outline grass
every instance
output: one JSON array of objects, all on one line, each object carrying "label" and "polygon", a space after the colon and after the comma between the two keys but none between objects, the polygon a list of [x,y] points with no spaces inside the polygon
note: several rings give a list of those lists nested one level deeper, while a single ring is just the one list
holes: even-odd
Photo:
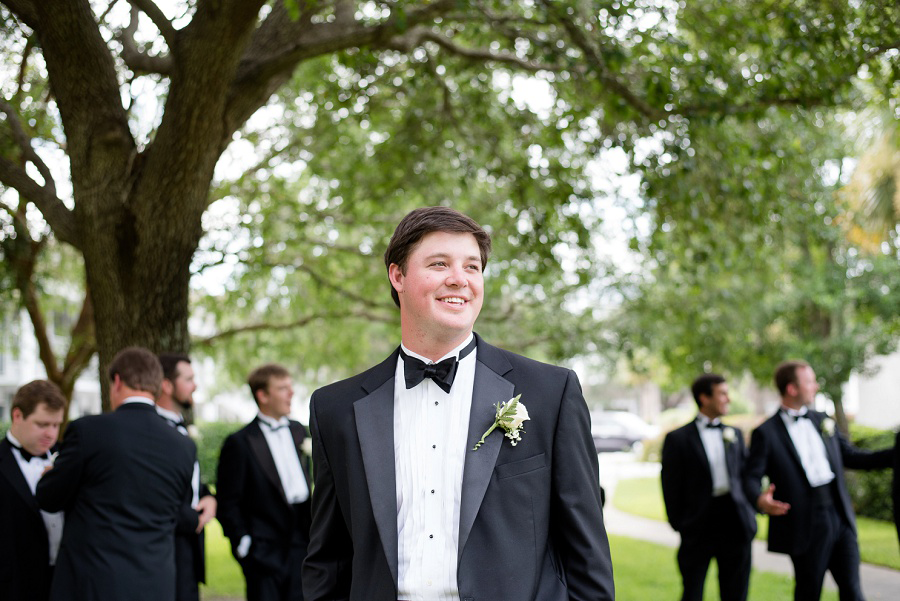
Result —
[{"label": "grass", "polygon": [[[636,601],[678,599],[681,591],[681,581],[676,562],[676,549],[619,536],[610,536],[610,542],[616,588],[617,601]],[[793,580],[790,576],[754,570],[751,574],[749,601],[783,601],[793,597]],[[712,562],[707,579],[704,594],[704,601],[717,601],[719,596],[716,565]],[[821,601],[838,601],[837,591],[824,591]]]},{"label": "grass", "polygon": [[[675,560],[675,549],[663,546],[618,536],[611,536],[610,541],[618,601],[646,601],[650,599],[677,599],[681,589],[681,583]],[[244,579],[239,566],[231,555],[229,542],[224,536],[218,522],[214,520],[206,527],[207,579],[208,585],[202,586],[202,598],[207,600],[218,597],[244,598]],[[784,575],[753,571],[751,576],[750,601],[781,601],[792,598],[792,580]],[[708,576],[704,601],[718,600],[718,587],[714,561]],[[823,596],[823,601],[837,601],[837,595],[832,590]]]},{"label": "grass", "polygon": [[[900,570],[900,555],[897,551],[897,532],[893,523],[862,517],[857,518],[859,544],[862,561],[864,562]],[[616,508],[622,511],[654,520],[665,521],[666,517],[659,478],[640,478],[620,481],[617,485],[613,502]],[[766,540],[768,521],[767,517],[757,516],[758,529],[757,539]]]},{"label": "grass", "polygon": [[224,536],[221,526],[217,520],[213,520],[205,527],[206,535],[205,539],[206,553],[207,584],[202,586],[202,598],[207,599],[221,596],[243,598],[245,593],[245,585],[242,570],[232,555],[229,540]]}]

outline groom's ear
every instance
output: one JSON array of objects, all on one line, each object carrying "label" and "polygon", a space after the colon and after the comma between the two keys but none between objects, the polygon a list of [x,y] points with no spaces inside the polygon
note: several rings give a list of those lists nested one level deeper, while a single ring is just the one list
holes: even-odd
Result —
[{"label": "groom's ear", "polygon": [[402,292],[404,275],[402,267],[395,263],[391,263],[388,270],[390,282],[392,286],[399,295]]}]

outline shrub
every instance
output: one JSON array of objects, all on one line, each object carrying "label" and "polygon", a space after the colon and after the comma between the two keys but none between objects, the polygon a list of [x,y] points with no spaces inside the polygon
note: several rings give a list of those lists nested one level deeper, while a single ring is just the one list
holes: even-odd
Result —
[{"label": "shrub", "polygon": [[[892,469],[865,471],[847,470],[845,477],[853,504],[858,515],[888,521],[893,519],[891,495],[892,477]],[[851,425],[850,437],[852,443],[860,449],[871,450],[880,450],[892,447],[894,440],[894,432],[887,431],[855,425]]]},{"label": "shrub", "polygon": [[196,440],[201,477],[204,483],[214,488],[215,484],[219,454],[225,439],[230,434],[246,425],[238,422],[204,422],[197,424],[198,434]]}]

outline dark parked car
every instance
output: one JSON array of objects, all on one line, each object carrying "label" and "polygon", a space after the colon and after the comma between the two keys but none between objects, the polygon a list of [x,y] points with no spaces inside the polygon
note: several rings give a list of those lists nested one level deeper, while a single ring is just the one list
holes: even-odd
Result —
[{"label": "dark parked car", "polygon": [[638,452],[642,450],[644,440],[656,437],[659,433],[658,428],[648,424],[636,415],[622,411],[598,411],[591,414],[592,424],[591,429],[596,451],[601,452],[629,451]]}]

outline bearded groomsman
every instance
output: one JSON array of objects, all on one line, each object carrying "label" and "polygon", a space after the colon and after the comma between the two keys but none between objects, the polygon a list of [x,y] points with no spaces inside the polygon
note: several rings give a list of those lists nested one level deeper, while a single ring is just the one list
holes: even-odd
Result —
[{"label": "bearded groomsman", "polygon": [[[820,597],[826,569],[832,573],[842,601],[863,601],[859,570],[860,561],[854,512],[843,474],[844,468],[868,470],[891,467],[892,449],[866,452],[853,447],[835,427],[835,422],[822,413],[810,409],[819,388],[813,368],[805,361],[786,361],[775,370],[775,383],[782,397],[782,408],[753,432],[747,468],[747,495],[757,494],[756,508],[769,515],[768,546],[771,552],[790,554],[795,574],[794,601],[817,601]],[[772,484],[760,494],[760,481],[765,474]]]},{"label": "bearded groomsman", "polygon": [[716,374],[703,374],[692,383],[692,393],[699,409],[697,419],[666,435],[663,447],[661,480],[668,520],[682,538],[677,557],[683,583],[682,601],[701,601],[710,560],[715,557],[718,567],[720,598],[724,601],[743,601],[747,598],[751,565],[751,544],[757,529],[754,509],[745,494],[743,487],[746,451],[741,430],[722,424],[721,417],[728,413],[730,401],[726,379]]},{"label": "bearded groomsman", "polygon": [[61,539],[64,517],[62,512],[50,513],[40,510],[35,495],[37,484],[43,473],[52,463],[49,452],[56,444],[66,405],[65,398],[57,386],[49,381],[35,380],[21,387],[14,395],[11,408],[11,425],[4,439],[0,441],[0,522],[3,534],[0,546],[0,597],[6,601],[45,601],[49,598],[50,582]]},{"label": "bearded groomsman", "polygon": [[[176,581],[176,601],[199,601],[199,582],[205,582],[205,525],[215,517],[217,502],[206,485],[202,483],[198,462],[195,462],[191,481],[192,493],[190,501],[182,506],[177,523],[175,539]],[[182,412],[193,408],[193,394],[196,388],[191,360],[187,355],[179,353],[161,353],[159,358],[163,371],[163,378],[156,404],[157,413],[172,427],[187,438],[188,433]]]},{"label": "bearded groomsman", "polygon": [[288,371],[278,364],[267,364],[256,369],[249,375],[248,384],[260,412],[252,422],[226,439],[221,451],[218,469],[217,489],[219,504],[218,518],[232,546],[233,554],[243,568],[248,601],[302,601],[301,566],[307,551],[310,521],[310,487],[308,469],[301,451],[306,432],[299,422],[289,419],[293,394],[292,381]]},{"label": "bearded groomsman", "polygon": [[590,432],[590,419],[576,375],[570,370],[533,361],[487,344],[472,331],[483,304],[483,272],[490,249],[490,236],[476,221],[448,207],[427,207],[410,212],[398,225],[384,255],[393,298],[400,309],[400,346],[380,364],[359,375],[316,391],[311,399],[311,426],[316,477],[310,550],[302,575],[307,601],[342,599],[363,601],[436,600],[600,601],[614,599],[612,570],[601,506],[597,456]]}]

